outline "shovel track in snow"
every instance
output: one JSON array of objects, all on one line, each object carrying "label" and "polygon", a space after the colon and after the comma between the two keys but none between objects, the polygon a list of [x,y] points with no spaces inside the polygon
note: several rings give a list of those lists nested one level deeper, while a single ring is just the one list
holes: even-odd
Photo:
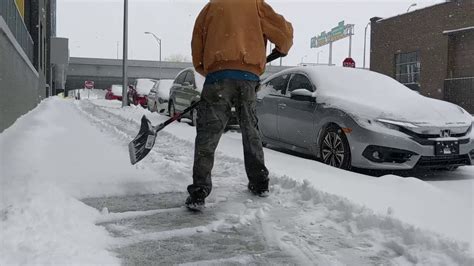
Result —
[{"label": "shovel track in snow", "polygon": [[[468,246],[445,239],[433,233],[420,230],[387,216],[380,216],[343,198],[319,191],[307,183],[299,183],[288,177],[271,176],[271,196],[265,199],[255,198],[246,191],[246,181],[243,161],[217,152],[213,175],[214,189],[207,201],[211,206],[201,213],[193,214],[181,207],[186,195],[184,184],[191,181],[191,172],[194,150],[193,143],[178,138],[163,130],[156,140],[155,148],[136,168],[150,168],[160,174],[158,183],[165,181],[170,188],[170,192],[166,193],[87,199],[83,201],[100,210],[106,206],[111,213],[105,215],[99,224],[106,227],[116,239],[115,251],[125,264],[174,264],[179,263],[208,264],[288,264],[311,265],[370,265],[415,264],[426,265],[439,264],[474,265],[474,259],[469,255]],[[75,106],[97,127],[114,137],[125,149],[138,131],[140,115],[128,118],[127,110],[99,106],[90,101],[81,101]]]}]

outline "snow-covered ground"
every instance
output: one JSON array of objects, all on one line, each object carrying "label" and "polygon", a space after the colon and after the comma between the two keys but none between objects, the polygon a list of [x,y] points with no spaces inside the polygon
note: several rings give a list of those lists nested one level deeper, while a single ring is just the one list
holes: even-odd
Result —
[{"label": "snow-covered ground", "polygon": [[154,150],[138,165],[130,166],[126,144],[137,134],[140,117],[145,114],[156,124],[168,118],[138,107],[120,108],[120,102],[92,98],[79,101],[56,98],[47,99],[1,134],[0,264],[140,264],[149,262],[204,264],[291,264],[354,265],[371,264],[472,265],[474,236],[474,167],[463,167],[456,171],[432,173],[422,179],[389,175],[378,178],[331,168],[318,162],[270,149],[265,149],[266,162],[271,174],[271,196],[264,199],[256,198],[246,192],[246,182],[240,136],[237,132],[226,132],[219,145],[213,175],[214,189],[207,201],[209,206],[202,214],[192,215],[181,206],[186,196],[186,186],[190,183],[195,129],[185,123],[174,123],[160,132]]}]

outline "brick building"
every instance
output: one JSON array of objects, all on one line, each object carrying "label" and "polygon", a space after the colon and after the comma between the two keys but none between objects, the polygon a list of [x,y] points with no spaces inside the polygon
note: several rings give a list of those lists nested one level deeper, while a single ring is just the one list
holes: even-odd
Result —
[{"label": "brick building", "polygon": [[370,58],[371,62],[370,69],[374,71],[388,75],[396,79],[410,88],[418,91],[424,95],[449,101],[457,104],[474,114],[474,0],[458,0],[456,1],[449,1],[386,19],[375,17],[371,19],[371,47]]}]

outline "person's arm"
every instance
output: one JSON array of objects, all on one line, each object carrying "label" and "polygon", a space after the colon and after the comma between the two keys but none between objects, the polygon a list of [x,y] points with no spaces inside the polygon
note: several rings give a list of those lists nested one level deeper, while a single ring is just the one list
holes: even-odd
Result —
[{"label": "person's arm", "polygon": [[204,37],[205,39],[205,30],[204,23],[209,6],[209,2],[203,9],[198,16],[195,22],[191,44],[192,48],[192,54],[193,64],[196,71],[202,75],[205,76],[204,72],[203,61],[204,50],[205,42]]},{"label": "person's arm", "polygon": [[278,14],[273,10],[271,6],[267,4],[262,0],[257,0],[257,4],[261,22],[263,32],[266,38],[268,38],[271,42],[275,44],[275,49],[283,56],[287,55],[289,51],[293,44],[293,27],[283,16]]}]

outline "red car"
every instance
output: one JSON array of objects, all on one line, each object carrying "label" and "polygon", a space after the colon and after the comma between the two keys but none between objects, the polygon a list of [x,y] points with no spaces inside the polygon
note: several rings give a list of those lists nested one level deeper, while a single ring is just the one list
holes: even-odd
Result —
[{"label": "red car", "polygon": [[147,107],[147,101],[148,103],[147,97],[150,91],[158,81],[153,79],[152,79],[140,78],[142,79],[137,79],[134,85],[130,90],[129,88],[128,99],[129,97],[129,102],[134,104],[135,105],[140,105],[145,108]]},{"label": "red car", "polygon": [[105,97],[105,99],[110,100],[117,100],[121,101],[122,99],[122,90],[123,86],[121,85],[115,84],[108,88]]}]

